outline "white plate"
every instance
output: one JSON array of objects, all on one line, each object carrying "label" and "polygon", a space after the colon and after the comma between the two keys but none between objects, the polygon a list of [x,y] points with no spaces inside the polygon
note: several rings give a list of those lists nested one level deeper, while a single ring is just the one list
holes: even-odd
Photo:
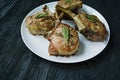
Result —
[{"label": "white plate", "polygon": [[[94,57],[103,51],[103,50],[107,45],[109,41],[110,37],[110,31],[107,21],[105,19],[99,12],[92,8],[84,4],[83,3],[83,8],[81,8],[87,12],[87,13],[96,15],[100,20],[101,21],[105,24],[108,34],[108,35],[107,39],[103,42],[92,42],[86,39],[83,35],[79,33],[80,43],[80,48],[77,54],[73,56],[66,58],[67,57],[63,57],[49,56],[48,49],[49,43],[50,42],[41,36],[34,36],[29,33],[27,27],[26,29],[26,25],[25,22],[26,16],[22,23],[21,28],[21,35],[23,40],[25,44],[32,52],[41,57],[47,60],[54,61],[52,62],[67,63],[73,63],[80,62],[90,59]],[[49,2],[51,3],[47,3],[40,6],[32,10],[27,16],[34,14],[40,11],[41,11],[43,6],[46,5],[49,7],[50,11],[54,12],[55,10],[55,6],[57,2]],[[75,24],[72,22],[68,21],[64,21],[62,22],[69,24],[69,22],[71,26],[74,27]]]}]

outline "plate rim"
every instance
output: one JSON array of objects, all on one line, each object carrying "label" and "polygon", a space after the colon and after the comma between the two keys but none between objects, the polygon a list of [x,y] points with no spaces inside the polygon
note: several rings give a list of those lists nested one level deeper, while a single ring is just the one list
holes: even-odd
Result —
[{"label": "plate rim", "polygon": [[55,3],[55,4],[59,1],[52,1],[54,2],[50,2],[43,4],[42,4],[31,10],[24,18],[22,22],[20,31],[21,33],[21,37],[24,43],[29,50],[36,55],[46,60],[58,63],[77,63],[86,61],[91,59],[95,57],[100,54],[104,49],[105,51],[106,46],[107,47],[110,40],[110,37],[111,33],[109,25],[105,17],[98,11],[90,6],[89,6],[85,4],[82,5],[93,9],[103,17],[107,24],[109,33],[106,45],[105,46],[100,52],[97,52],[99,53],[93,56],[94,57],[84,59],[84,60],[75,61],[63,62],[65,61],[60,62],[62,61],[57,61],[45,58],[41,56],[36,53],[35,52],[26,42],[23,37],[23,35],[22,31],[25,20],[28,15],[32,13],[32,11],[33,11],[40,7],[41,6],[46,5],[50,3]]}]

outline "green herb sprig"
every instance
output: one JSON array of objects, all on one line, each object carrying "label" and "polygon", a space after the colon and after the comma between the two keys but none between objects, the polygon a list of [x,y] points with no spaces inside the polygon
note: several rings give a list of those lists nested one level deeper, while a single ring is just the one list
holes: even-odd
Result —
[{"label": "green herb sprig", "polygon": [[97,21],[96,17],[92,15],[87,15],[86,18],[88,18],[90,21],[95,22]]},{"label": "green herb sprig", "polygon": [[41,18],[47,18],[47,14],[46,13],[43,13],[39,14],[35,17],[36,19]]},{"label": "green herb sprig", "polygon": [[68,43],[69,37],[69,29],[68,29],[65,27],[63,27],[62,30],[62,34],[66,42]]},{"label": "green herb sprig", "polygon": [[65,0],[67,4],[68,2],[69,4],[73,1],[69,0]]}]

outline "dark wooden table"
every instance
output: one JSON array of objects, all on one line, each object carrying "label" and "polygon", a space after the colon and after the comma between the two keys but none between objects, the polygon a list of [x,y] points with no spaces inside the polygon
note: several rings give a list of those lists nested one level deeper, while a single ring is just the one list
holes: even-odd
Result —
[{"label": "dark wooden table", "polygon": [[0,0],[0,80],[120,80],[120,5],[119,0],[83,0],[83,4],[84,3],[94,8],[100,12],[107,20],[109,24],[111,31],[111,37],[110,41],[108,45],[102,53],[95,57],[87,61],[82,62],[73,64],[63,64],[51,62],[46,60],[39,57],[33,53],[26,47],[21,38],[20,30],[22,21],[27,14],[33,9],[40,5],[49,2],[54,1],[56,0]]}]

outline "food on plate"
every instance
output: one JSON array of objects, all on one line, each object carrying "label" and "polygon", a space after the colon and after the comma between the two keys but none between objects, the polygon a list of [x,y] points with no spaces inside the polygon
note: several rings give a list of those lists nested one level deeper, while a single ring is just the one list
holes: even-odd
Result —
[{"label": "food on plate", "polygon": [[49,47],[49,51],[50,55],[57,56],[69,56],[75,54],[76,54],[77,50],[78,52],[79,46],[79,39],[77,31],[73,28],[66,24],[60,23],[53,29],[53,30],[50,34],[48,38],[48,39],[50,42]]},{"label": "food on plate", "polygon": [[92,41],[104,41],[106,39],[107,33],[106,29],[104,25],[97,17],[98,16],[92,15],[90,15],[84,12],[79,12],[78,15],[75,14],[71,12],[71,11],[64,8],[58,5],[55,7],[68,15],[73,19],[76,24],[79,31],[88,39]]},{"label": "food on plate", "polygon": [[25,22],[26,20],[26,25],[30,33],[34,35],[42,35],[47,39],[51,42],[50,43],[48,49],[50,55],[55,56],[70,56],[74,54],[76,54],[79,49],[80,44],[79,39],[79,38],[77,30],[76,30],[67,24],[65,24],[61,22],[60,21],[64,19],[70,19],[74,21],[77,27],[79,32],[83,34],[88,40],[95,41],[103,41],[105,40],[107,36],[107,32],[104,24],[99,20],[97,16],[88,14],[85,12],[79,10],[81,7],[82,9],[82,1],[80,0],[61,0],[57,2],[55,14],[54,12],[53,14],[46,5],[44,6],[42,11],[40,11],[40,12],[30,16],[27,16]]},{"label": "food on plate", "polygon": [[78,15],[79,19],[80,18],[82,22],[82,24],[83,22],[86,27],[85,29],[81,30],[81,33],[85,35],[86,38],[87,36],[87,39],[94,41],[104,41],[106,39],[107,33],[105,26],[97,17],[98,16],[93,15],[89,15],[84,12],[80,12]]},{"label": "food on plate", "polygon": [[55,20],[54,13],[50,12],[48,7],[46,5],[42,8],[44,9],[38,13],[35,14],[30,16],[27,16],[26,20],[26,24],[28,29],[31,34],[36,35],[44,35],[48,33],[48,32],[54,28],[55,24]]},{"label": "food on plate", "polygon": [[58,1],[57,5],[58,5],[66,9],[71,10],[78,9],[82,7],[82,1],[80,0],[62,0]]},{"label": "food on plate", "polygon": [[[62,0],[58,1],[57,5],[62,7],[75,13],[77,13],[80,8],[82,7],[82,1],[80,0]],[[64,14],[65,13],[56,8],[56,11],[59,15],[61,20],[62,19],[71,19],[68,15]]]}]

